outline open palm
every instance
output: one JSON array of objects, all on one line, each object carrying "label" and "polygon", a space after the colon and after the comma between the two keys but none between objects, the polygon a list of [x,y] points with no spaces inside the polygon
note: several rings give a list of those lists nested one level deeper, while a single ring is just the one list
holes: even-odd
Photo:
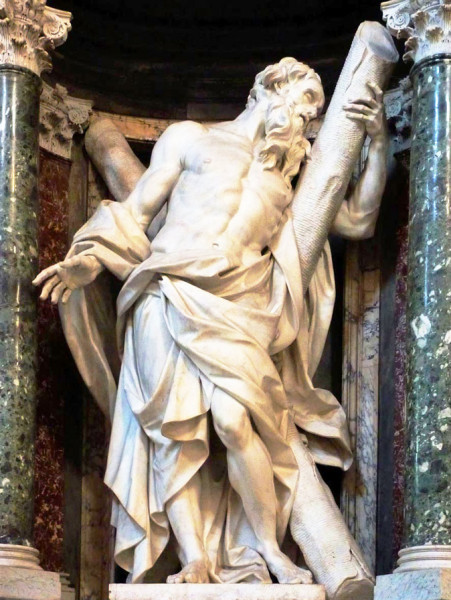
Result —
[{"label": "open palm", "polygon": [[92,282],[103,269],[102,264],[93,255],[78,255],[48,267],[40,272],[38,276],[33,280],[33,285],[38,286],[44,283],[40,297],[44,301],[51,295],[51,302],[55,304],[61,299],[63,303],[67,302],[73,290],[85,286]]}]

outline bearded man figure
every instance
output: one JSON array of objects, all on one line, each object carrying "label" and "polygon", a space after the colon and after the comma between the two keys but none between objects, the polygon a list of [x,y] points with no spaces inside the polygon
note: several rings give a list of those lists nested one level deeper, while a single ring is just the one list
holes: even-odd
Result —
[{"label": "bearded man figure", "polygon": [[[105,481],[114,493],[113,523],[117,529],[115,558],[135,582],[141,582],[168,544],[172,529],[183,569],[168,579],[171,583],[242,582],[270,582],[270,572],[280,583],[311,583],[311,573],[295,565],[281,550],[300,473],[287,434],[295,419],[316,462],[348,468],[352,461],[344,413],[330,393],[314,388],[307,373],[306,328],[301,274],[289,207],[293,196],[291,183],[310,147],[304,136],[306,124],[320,113],[325,99],[318,74],[293,58],[286,58],[257,75],[244,112],[233,121],[211,125],[183,122],[170,126],[155,145],[150,166],[125,202],[105,201],[75,237],[67,259],[41,272],[34,283],[45,283],[41,297],[62,305],[66,334],[79,368],[100,402],[108,395],[114,418]],[[358,239],[372,234],[385,181],[385,134],[381,91],[373,84],[367,96],[348,106],[349,117],[364,122],[371,142],[367,167],[351,197],[345,201],[335,223],[335,232]],[[117,300],[118,337],[123,358],[116,392],[112,375],[116,358],[100,339],[105,333],[86,312],[84,326],[74,310],[84,298],[92,311],[98,306],[92,283],[105,268],[124,282]],[[167,218],[152,241],[145,234],[166,202]],[[326,257],[315,274],[324,291],[330,278],[330,257]]]}]

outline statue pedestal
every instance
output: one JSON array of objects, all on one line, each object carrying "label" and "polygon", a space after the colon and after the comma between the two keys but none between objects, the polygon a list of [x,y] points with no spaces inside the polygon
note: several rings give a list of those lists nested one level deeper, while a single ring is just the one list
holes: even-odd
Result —
[{"label": "statue pedestal", "polygon": [[48,572],[38,569],[0,565],[0,600],[61,600],[61,588],[60,577],[58,573]]},{"label": "statue pedestal", "polygon": [[324,585],[284,585],[276,584],[272,585],[256,584],[110,584],[109,589],[109,600],[326,600]]},{"label": "statue pedestal", "polygon": [[377,577],[377,581],[375,591],[375,600],[451,600],[451,569],[429,569],[417,570],[397,573]]}]

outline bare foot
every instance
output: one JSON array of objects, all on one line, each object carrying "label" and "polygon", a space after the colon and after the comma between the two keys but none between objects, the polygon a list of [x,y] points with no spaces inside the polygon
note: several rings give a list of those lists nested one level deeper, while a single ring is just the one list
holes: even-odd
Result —
[{"label": "bare foot", "polygon": [[202,560],[196,560],[188,563],[179,573],[172,575],[167,578],[167,583],[171,584],[190,583],[209,583],[208,566],[206,561]]},{"label": "bare foot", "polygon": [[271,549],[270,551],[262,552],[264,558],[270,571],[277,579],[280,584],[310,584],[314,581],[310,571],[296,566],[289,558],[278,549],[276,550]]}]

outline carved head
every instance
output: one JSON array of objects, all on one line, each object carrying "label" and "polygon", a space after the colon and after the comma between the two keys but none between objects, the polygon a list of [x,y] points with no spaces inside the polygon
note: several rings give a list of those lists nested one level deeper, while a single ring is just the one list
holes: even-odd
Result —
[{"label": "carved head", "polygon": [[309,153],[310,145],[303,135],[308,121],[318,116],[324,104],[324,93],[319,75],[311,68],[293,58],[288,57],[275,64],[267,67],[255,77],[255,81],[248,98],[247,107],[251,108],[260,103],[265,109],[265,145],[258,156],[266,169],[270,169],[277,166],[288,183],[298,171],[301,162]]}]

